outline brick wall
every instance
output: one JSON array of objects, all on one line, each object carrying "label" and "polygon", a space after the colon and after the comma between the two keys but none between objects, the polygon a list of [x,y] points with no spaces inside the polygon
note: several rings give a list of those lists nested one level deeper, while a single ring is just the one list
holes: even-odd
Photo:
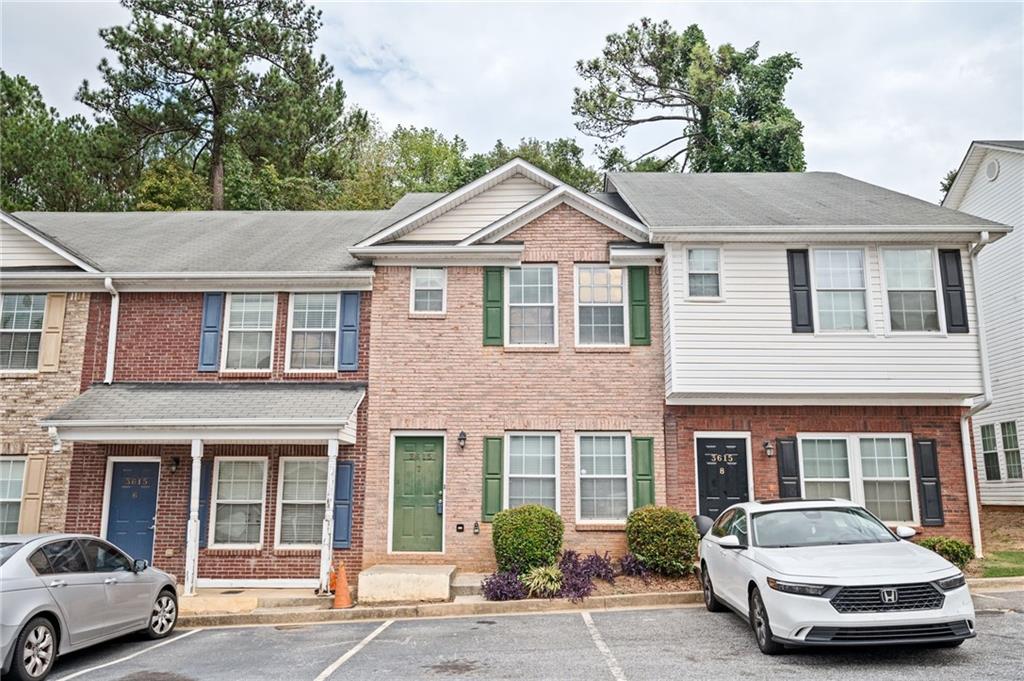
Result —
[{"label": "brick wall", "polygon": [[59,453],[53,453],[50,436],[38,425],[38,419],[47,416],[79,392],[89,308],[90,293],[68,293],[61,343],[58,371],[53,373],[0,373],[0,455],[46,454],[47,458],[44,493],[40,521],[40,531],[57,532],[64,530],[69,473],[73,446],[66,442]]},{"label": "brick wall", "polygon": [[[661,353],[660,270],[650,268],[652,345],[610,350],[578,349],[574,347],[574,262],[608,262],[608,242],[623,242],[624,237],[565,205],[552,210],[507,238],[525,243],[524,262],[558,263],[558,348],[535,350],[482,346],[482,267],[449,267],[447,274],[447,312],[442,318],[416,318],[409,315],[410,267],[379,267],[375,274],[370,357],[369,419],[364,566],[385,562],[454,563],[465,569],[491,569],[494,564],[489,523],[481,523],[481,534],[472,534],[473,523],[482,519],[482,438],[500,436],[511,430],[540,430],[560,432],[560,480],[561,514],[566,524],[565,546],[582,550],[610,550],[616,557],[626,551],[622,527],[583,528],[575,524],[575,432],[580,431],[630,431],[637,437],[654,437],[655,479],[659,503],[665,502],[663,455],[663,363]],[[447,433],[445,555],[387,553],[391,433],[403,430],[435,430]],[[468,437],[465,449],[460,449],[455,438],[464,429]],[[463,533],[455,532],[457,523],[466,525]]]},{"label": "brick wall", "polygon": [[763,441],[796,436],[800,433],[909,433],[915,438],[935,439],[938,452],[945,526],[919,528],[923,536],[945,535],[971,542],[971,535],[959,421],[962,411],[960,407],[832,406],[667,406],[665,415],[667,496],[669,504],[693,514],[696,508],[695,448],[694,433],[700,431],[728,431],[749,432],[751,436],[755,498],[774,498],[779,496],[777,457],[767,458],[763,451]]}]

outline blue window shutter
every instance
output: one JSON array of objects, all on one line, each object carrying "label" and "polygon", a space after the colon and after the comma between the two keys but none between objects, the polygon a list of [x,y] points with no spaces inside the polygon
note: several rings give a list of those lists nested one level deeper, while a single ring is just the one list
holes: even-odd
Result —
[{"label": "blue window shutter", "polygon": [[221,292],[204,292],[201,332],[198,370],[202,372],[218,371],[220,343],[225,294]]},{"label": "blue window shutter", "polygon": [[334,549],[345,549],[351,547],[354,465],[352,461],[338,461],[335,485],[333,544]]},{"label": "blue window shutter", "polygon": [[361,292],[341,292],[341,312],[339,322],[339,354],[338,371],[354,371],[358,369],[359,325]]},{"label": "blue window shutter", "polygon": [[201,466],[200,485],[200,496],[199,519],[200,526],[199,537],[199,548],[206,548],[208,544],[208,534],[213,472],[213,460],[207,460],[202,462]]}]

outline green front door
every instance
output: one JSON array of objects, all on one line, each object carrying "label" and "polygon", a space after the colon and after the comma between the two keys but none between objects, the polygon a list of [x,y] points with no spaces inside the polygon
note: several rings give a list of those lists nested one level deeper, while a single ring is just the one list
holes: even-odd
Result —
[{"label": "green front door", "polygon": [[392,550],[438,552],[442,550],[443,517],[441,511],[443,487],[443,437],[396,437],[395,444],[393,527],[393,543]]}]

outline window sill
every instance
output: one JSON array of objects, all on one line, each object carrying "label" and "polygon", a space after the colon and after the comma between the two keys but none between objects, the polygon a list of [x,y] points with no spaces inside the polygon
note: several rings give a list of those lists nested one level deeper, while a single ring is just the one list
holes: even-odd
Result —
[{"label": "window sill", "polygon": [[556,345],[550,346],[527,346],[505,345],[503,348],[505,352],[514,353],[556,353],[560,351],[560,347]]},{"label": "window sill", "polygon": [[230,556],[258,556],[262,554],[262,548],[258,547],[253,547],[209,546],[203,550],[207,555]]},{"label": "window sill", "polygon": [[5,379],[17,379],[36,378],[42,373],[37,370],[0,370],[0,380]]},{"label": "window sill", "polygon": [[319,546],[283,546],[275,547],[273,552],[275,556],[302,556],[319,553],[321,549]]},{"label": "window sill", "polygon": [[574,528],[577,531],[587,532],[588,531],[610,531],[625,532],[625,522],[581,522],[577,521]]},{"label": "window sill", "polygon": [[324,370],[314,371],[305,371],[295,370],[293,371],[286,371],[283,375],[284,380],[307,380],[330,379],[337,378],[337,372]]},{"label": "window sill", "polygon": [[447,316],[446,312],[410,312],[407,319],[414,320],[420,319],[431,320],[445,319]]},{"label": "window sill", "polygon": [[631,346],[593,346],[579,345],[575,347],[575,352],[582,353],[627,353],[631,351]]},{"label": "window sill", "polygon": [[709,303],[713,304],[718,303],[725,303],[726,299],[723,297],[716,297],[710,296],[706,297],[700,296],[688,296],[684,298],[684,302],[691,303],[700,303],[702,304]]},{"label": "window sill", "polygon": [[271,370],[249,371],[238,371],[222,370],[218,372],[218,378],[237,379],[266,379],[273,375]]}]

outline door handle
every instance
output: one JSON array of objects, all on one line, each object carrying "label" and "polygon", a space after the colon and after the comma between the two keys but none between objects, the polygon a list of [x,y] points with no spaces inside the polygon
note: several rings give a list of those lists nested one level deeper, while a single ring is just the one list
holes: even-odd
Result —
[{"label": "door handle", "polygon": [[67,585],[66,581],[62,580],[54,580],[50,582],[49,586],[53,588],[62,587],[63,587]]},{"label": "door handle", "polygon": [[104,584],[109,585],[115,585],[118,583],[116,578],[108,578],[104,579]]}]

